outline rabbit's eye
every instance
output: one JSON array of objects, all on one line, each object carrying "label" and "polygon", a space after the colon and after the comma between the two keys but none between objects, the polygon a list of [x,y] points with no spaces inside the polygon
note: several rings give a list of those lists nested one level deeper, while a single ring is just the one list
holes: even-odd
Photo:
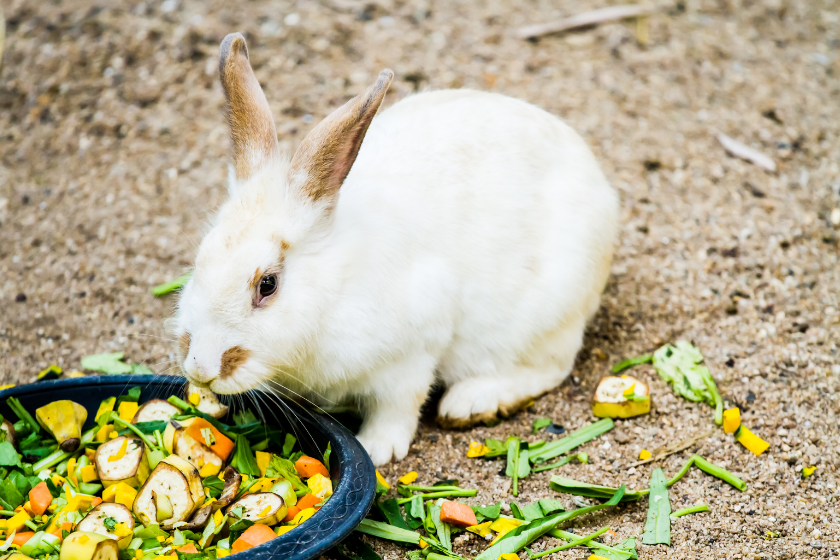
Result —
[{"label": "rabbit's eye", "polygon": [[261,278],[258,288],[260,298],[265,298],[270,296],[277,291],[277,279],[276,275],[266,275]]}]

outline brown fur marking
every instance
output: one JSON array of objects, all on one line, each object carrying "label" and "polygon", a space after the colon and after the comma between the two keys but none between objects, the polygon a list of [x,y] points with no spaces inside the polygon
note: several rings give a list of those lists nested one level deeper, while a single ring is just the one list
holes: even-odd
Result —
[{"label": "brown fur marking", "polygon": [[251,352],[238,346],[234,346],[224,352],[221,359],[220,373],[219,378],[225,378],[235,373],[236,369],[246,361]]},{"label": "brown fur marking", "polygon": [[185,332],[180,336],[179,341],[179,346],[182,356],[182,361],[185,359],[189,352],[190,345],[191,341],[191,337],[189,333]]},{"label": "brown fur marking", "polygon": [[233,33],[226,36],[220,47],[219,76],[227,102],[227,111],[234,153],[234,167],[238,180],[245,180],[252,176],[266,160],[275,155],[277,150],[276,131],[268,102],[250,65],[248,51],[244,37],[239,33]]},{"label": "brown fur marking", "polygon": [[384,98],[393,77],[392,70],[383,70],[379,75],[377,82],[365,92],[354,98],[328,116],[307,135],[292,159],[289,174],[290,182],[312,200],[335,196],[354,163],[366,133]]}]

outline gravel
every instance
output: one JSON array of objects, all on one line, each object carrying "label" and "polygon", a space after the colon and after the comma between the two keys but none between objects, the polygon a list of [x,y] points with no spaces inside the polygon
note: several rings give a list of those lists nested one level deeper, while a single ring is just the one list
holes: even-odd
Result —
[{"label": "gravel", "polygon": [[[276,117],[281,145],[291,150],[324,115],[369,84],[383,66],[397,75],[386,105],[422,88],[471,87],[519,96],[563,117],[588,140],[622,199],[622,233],[610,283],[570,380],[526,410],[496,426],[461,432],[441,431],[427,418],[407,459],[382,469],[389,479],[417,469],[420,484],[451,477],[480,490],[475,502],[510,501],[500,461],[465,459],[469,440],[529,434],[534,417],[549,416],[569,431],[590,422],[589,397],[611,364],[681,338],[692,340],[703,352],[726,400],[741,407],[744,423],[772,445],[766,454],[755,457],[721,432],[660,464],[669,475],[694,451],[748,481],[744,494],[696,470],[670,489],[673,508],[706,502],[712,511],[675,520],[671,547],[639,547],[642,558],[838,558],[840,551],[838,505],[840,285],[840,106],[838,99],[840,21],[837,2],[763,0],[658,2],[646,46],[639,43],[633,23],[618,22],[530,42],[513,38],[513,30],[608,5],[604,1],[536,0],[527,3],[372,0],[225,3],[215,1],[113,2],[11,0],[4,4],[7,32],[0,86],[0,302],[0,382],[24,383],[52,362],[76,370],[83,355],[116,350],[162,374],[173,370],[173,344],[163,328],[175,298],[152,299],[148,289],[187,270],[210,211],[224,199],[228,142],[216,69],[219,42],[228,31],[245,32],[254,66]],[[587,465],[569,464],[554,472],[590,482],[644,487],[655,463],[627,470],[642,448],[664,446],[710,428],[711,410],[675,397],[647,365],[633,371],[651,384],[654,410],[647,416],[619,422],[617,430],[584,447],[593,461]],[[637,502],[569,524],[578,533],[610,525],[608,544],[642,532],[647,504]],[[720,132],[774,159],[775,174],[727,154],[715,138]],[[546,471],[521,482],[521,503],[551,495]],[[374,547],[388,558],[401,557],[402,549],[377,541]],[[472,537],[458,542],[461,553],[481,550],[483,544]],[[558,558],[586,558],[580,550],[554,554]],[[817,466],[815,475],[801,479],[802,467]],[[546,538],[538,548],[558,544]]]}]

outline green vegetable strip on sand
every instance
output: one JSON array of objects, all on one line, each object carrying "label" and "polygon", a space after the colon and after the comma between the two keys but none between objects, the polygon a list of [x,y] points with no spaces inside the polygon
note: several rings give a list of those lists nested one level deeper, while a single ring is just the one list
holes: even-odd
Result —
[{"label": "green vegetable strip on sand", "polygon": [[[629,551],[620,545],[629,542],[635,543],[635,537],[631,537],[615,547],[610,546],[594,541],[589,541],[586,546],[599,550],[599,555],[616,558],[616,560],[623,560],[629,558],[636,558],[635,550]],[[553,537],[569,541],[579,538],[578,535],[559,529],[553,529],[546,534]]]},{"label": "green vegetable strip on sand", "polygon": [[355,530],[362,533],[392,541],[419,545],[420,539],[420,534],[416,532],[399,528],[388,524],[368,519],[364,519],[361,523]]},{"label": "green vegetable strip on sand", "polygon": [[566,544],[535,554],[529,550],[528,553],[530,559],[536,559],[554,553],[579,546],[587,546],[592,540],[609,531],[609,527],[604,527],[598,531],[587,536],[572,540]]},{"label": "green vegetable strip on sand", "polygon": [[614,373],[619,373],[634,366],[653,362],[653,355],[649,354],[648,354],[628,359],[621,362],[612,367],[611,372]]},{"label": "green vegetable strip on sand", "polygon": [[532,472],[536,473],[554,469],[565,465],[575,459],[582,463],[588,463],[588,453],[578,453],[580,454],[567,456],[559,461],[554,463],[532,468]]},{"label": "green vegetable strip on sand", "polygon": [[530,459],[531,463],[540,463],[554,458],[590,441],[612,429],[614,425],[613,419],[605,418],[581,428],[563,438],[544,444]]},{"label": "green vegetable strip on sand", "polygon": [[649,504],[645,529],[642,539],[643,544],[649,545],[658,544],[664,544],[670,546],[670,518],[671,510],[668,492],[664,475],[661,468],[657,468],[652,472],[650,484]]},{"label": "green vegetable strip on sand", "polygon": [[681,517],[687,515],[697,513],[710,511],[709,507],[705,503],[700,505],[692,506],[677,511],[670,514],[670,517],[673,519]]}]

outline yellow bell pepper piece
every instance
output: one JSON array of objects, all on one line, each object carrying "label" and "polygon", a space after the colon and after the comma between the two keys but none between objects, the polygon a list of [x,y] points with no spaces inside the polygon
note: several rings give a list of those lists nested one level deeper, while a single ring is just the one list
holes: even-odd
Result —
[{"label": "yellow bell pepper piece", "polygon": [[390,490],[391,486],[378,470],[376,470],[376,477],[378,482],[382,485],[388,490]]},{"label": "yellow bell pepper piece", "polygon": [[487,446],[483,444],[476,441],[472,441],[469,445],[467,453],[467,458],[474,458],[481,457],[487,454],[491,450]]},{"label": "yellow bell pepper piece", "polygon": [[124,483],[120,483],[115,486],[118,486],[115,497],[115,502],[124,505],[128,508],[131,509],[138,491]]},{"label": "yellow bell pepper piece", "polygon": [[817,466],[813,466],[811,467],[806,467],[802,469],[802,474],[803,478],[806,478],[812,476],[816,470]]},{"label": "yellow bell pepper piece", "polygon": [[521,525],[521,521],[516,519],[506,518],[499,518],[491,523],[490,529],[496,532],[497,536],[491,542],[491,546],[506,534]]},{"label": "yellow bell pepper piece", "polygon": [[133,531],[129,528],[127,524],[123,523],[117,523],[113,532],[117,536],[122,538],[133,534]]},{"label": "yellow bell pepper piece", "polygon": [[741,423],[740,416],[740,409],[737,407],[723,411],[723,427],[726,434],[733,433],[737,430]]},{"label": "yellow bell pepper piece", "polygon": [[88,509],[96,498],[95,496],[78,493],[68,497],[67,504],[62,510],[68,512],[77,511],[83,511]]},{"label": "yellow bell pepper piece", "polygon": [[99,476],[96,469],[95,465],[88,465],[81,468],[80,473],[82,477],[83,482],[88,483],[93,481],[98,480]]},{"label": "yellow bell pepper piece", "polygon": [[313,494],[323,499],[333,495],[332,483],[330,479],[319,473],[314,475],[307,480],[307,485]]},{"label": "yellow bell pepper piece", "polygon": [[518,554],[514,553],[504,553],[499,556],[497,560],[519,560],[519,558]]},{"label": "yellow bell pepper piece", "polygon": [[304,509],[297,513],[290,523],[290,525],[296,526],[299,525],[310,518],[316,513],[316,509],[313,507]]},{"label": "yellow bell pepper piece", "polygon": [[31,520],[31,516],[24,511],[20,511],[8,520],[7,527],[7,533],[18,532],[21,528],[25,526],[25,522]]},{"label": "yellow bell pepper piece", "polygon": [[[290,531],[295,528],[295,526],[287,525],[284,525],[275,527],[275,533],[279,536],[284,534]],[[220,552],[222,552],[222,549],[217,549],[217,557],[221,557]]]},{"label": "yellow bell pepper piece", "polygon": [[14,384],[3,384],[5,385],[0,385],[0,390],[3,390],[11,388],[17,386]]},{"label": "yellow bell pepper piece", "polygon": [[200,468],[199,474],[201,478],[206,478],[210,476],[216,475],[222,469],[219,465],[212,463],[204,463],[206,464]]},{"label": "yellow bell pepper piece", "polygon": [[71,458],[67,464],[68,478],[74,485],[74,486],[78,487],[78,482],[74,471],[76,466],[77,461],[76,458]]},{"label": "yellow bell pepper piece", "polygon": [[[226,557],[230,555],[230,550],[228,549],[217,549],[216,554],[217,558],[222,558]],[[138,552],[140,552],[139,549]],[[278,535],[280,534],[279,532]]]},{"label": "yellow bell pepper piece", "polygon": [[102,498],[104,502],[114,503],[116,496],[116,492],[118,488],[121,483],[117,483],[119,484],[114,484],[105,488],[102,494]]},{"label": "yellow bell pepper piece", "polygon": [[746,448],[757,456],[760,455],[769,448],[769,443],[765,441],[753,433],[745,426],[741,424],[735,433],[735,439]]},{"label": "yellow bell pepper piece", "polygon": [[417,480],[418,476],[418,472],[412,471],[399,478],[400,483],[407,485],[412,483]]},{"label": "yellow bell pepper piece", "polygon": [[112,425],[106,424],[96,432],[95,437],[95,441],[106,442],[109,438],[109,436],[113,429]]},{"label": "yellow bell pepper piece", "polygon": [[639,459],[644,461],[645,460],[650,459],[652,455],[651,455],[650,451],[644,449],[640,452]]},{"label": "yellow bell pepper piece", "polygon": [[105,399],[101,402],[99,407],[95,416],[95,421],[98,422],[99,418],[104,414],[109,414],[113,411],[116,401],[116,397],[110,397]]},{"label": "yellow bell pepper piece", "polygon": [[482,537],[485,537],[491,533],[490,525],[494,522],[492,521],[487,521],[482,523],[475,525],[467,527],[466,530],[475,534]]},{"label": "yellow bell pepper piece", "polygon": [[271,453],[260,451],[256,451],[256,461],[262,477],[265,477],[268,466],[272,457]]},{"label": "yellow bell pepper piece", "polygon": [[188,400],[192,405],[196,407],[200,404],[201,398],[199,394],[195,392],[189,394]]},{"label": "yellow bell pepper piece", "polygon": [[591,554],[588,558],[587,560],[608,560],[607,558],[596,554]]},{"label": "yellow bell pepper piece", "polygon": [[131,422],[134,416],[139,408],[139,404],[137,402],[123,401],[119,406],[118,411],[119,417],[127,422]]},{"label": "yellow bell pepper piece", "polygon": [[259,517],[264,517],[268,515],[268,514],[271,510],[272,509],[270,505],[268,505],[260,512]]},{"label": "yellow bell pepper piece", "polygon": [[221,526],[224,521],[224,515],[221,510],[221,508],[214,513],[213,518],[214,523],[216,527],[217,527]]}]

